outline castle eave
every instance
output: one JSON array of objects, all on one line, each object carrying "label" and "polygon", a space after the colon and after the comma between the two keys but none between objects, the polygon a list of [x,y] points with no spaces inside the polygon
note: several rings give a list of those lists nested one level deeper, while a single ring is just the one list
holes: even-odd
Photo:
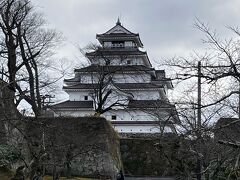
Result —
[{"label": "castle eave", "polygon": [[67,100],[69,101],[65,101],[51,106],[51,109],[75,109],[77,108],[80,109],[78,108],[83,109],[89,109],[93,108],[93,101],[71,101]]},{"label": "castle eave", "polygon": [[[157,85],[150,83],[117,83],[113,85],[120,89],[127,90],[142,90],[146,89],[148,90],[152,89],[155,90],[163,88],[165,88],[161,85]],[[75,90],[82,89],[80,90],[87,89],[85,90],[97,89],[99,86],[99,84],[82,84],[78,83],[80,84],[69,86],[64,86],[63,89],[66,90]]]},{"label": "castle eave", "polygon": [[111,124],[114,125],[155,125],[153,126],[159,125],[163,125],[172,124],[172,123],[171,121],[167,122],[157,121],[111,121]]},{"label": "castle eave", "polygon": [[95,65],[91,65],[80,69],[75,69],[75,72],[85,72],[89,73],[94,72],[107,72],[111,73],[118,72],[124,73],[128,72],[145,71],[152,71],[155,69],[151,68],[141,65],[129,65],[123,66],[117,65],[101,66]]},{"label": "castle eave", "polygon": [[130,41],[134,41],[137,45],[139,47],[143,47],[143,43],[142,43],[138,34],[127,34],[121,33],[123,34],[97,34],[96,37],[99,41],[101,44],[105,41],[116,41],[121,40]]},{"label": "castle eave", "polygon": [[157,109],[161,108],[162,110],[162,108],[171,109],[176,107],[168,102],[161,100],[130,100],[128,106],[128,108],[133,109]]},{"label": "castle eave", "polygon": [[95,51],[86,53],[86,56],[89,57],[95,57],[97,56],[102,57],[100,56],[104,57],[115,56],[113,55],[119,56],[124,55],[131,56],[146,55],[146,52],[141,51],[137,50],[134,48],[125,48],[127,49],[121,48],[123,49],[119,48],[119,49],[114,48],[114,49],[107,48],[105,49],[99,49]]}]

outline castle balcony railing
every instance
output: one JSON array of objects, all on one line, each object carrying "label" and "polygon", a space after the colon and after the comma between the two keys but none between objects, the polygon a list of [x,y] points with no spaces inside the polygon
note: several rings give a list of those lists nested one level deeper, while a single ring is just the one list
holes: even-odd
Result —
[{"label": "castle balcony railing", "polygon": [[112,46],[106,47],[107,46],[103,47],[100,47],[99,50],[104,50],[111,51],[112,49],[112,51],[116,50],[121,51],[134,51],[138,50],[138,47],[137,46],[133,46],[125,47],[127,46],[121,47]]}]

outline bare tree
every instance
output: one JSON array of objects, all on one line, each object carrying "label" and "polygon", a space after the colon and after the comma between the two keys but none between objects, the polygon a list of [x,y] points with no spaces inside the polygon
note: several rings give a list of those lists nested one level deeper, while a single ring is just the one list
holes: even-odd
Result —
[{"label": "bare tree", "polygon": [[209,95],[208,96],[208,100],[203,103],[202,108],[214,105],[224,105],[229,104],[232,106],[229,106],[233,113],[238,111],[238,103],[236,100],[233,104],[233,99],[236,98],[239,93],[239,44],[239,29],[237,28],[229,27],[229,30],[233,32],[233,37],[229,39],[224,39],[219,36],[215,30],[213,30],[206,24],[197,19],[195,23],[195,27],[200,30],[204,34],[205,38],[202,40],[208,49],[206,53],[202,55],[195,53],[192,57],[188,58],[182,58],[184,57],[170,59],[167,64],[173,67],[174,71],[177,71],[176,76],[172,78],[182,81],[196,78],[197,62],[201,61],[202,65],[201,67],[202,71],[201,76],[206,92],[205,96]]},{"label": "bare tree", "polygon": [[94,102],[95,108],[95,115],[98,116],[117,107],[121,107],[123,108],[127,106],[127,103],[131,94],[120,89],[113,80],[114,76],[115,73],[116,75],[117,70],[111,70],[111,67],[104,67],[99,66],[98,69],[97,74],[98,72],[97,78],[96,87],[93,88],[93,92],[90,92],[90,96],[91,96]]},{"label": "bare tree", "polygon": [[[200,30],[205,36],[203,43],[207,46],[208,50],[205,54],[201,55],[196,53],[188,58],[174,58],[165,63],[169,65],[176,74],[173,79],[177,81],[181,89],[186,89],[180,93],[184,96],[179,96],[180,92],[178,92],[178,99],[175,101],[178,108],[178,112],[182,123],[180,129],[186,137],[188,136],[193,143],[195,139],[200,137],[202,139],[198,142],[202,143],[201,149],[198,149],[196,145],[192,150],[197,154],[201,155],[203,159],[203,165],[204,167],[202,173],[211,166],[211,163],[215,161],[215,156],[211,156],[210,160],[206,157],[210,156],[204,152],[207,145],[206,142],[206,138],[212,137],[214,132],[214,124],[221,116],[239,116],[239,101],[235,99],[239,99],[239,29],[230,27],[229,28],[235,36],[228,40],[220,38],[220,36],[207,25],[197,19],[195,23],[196,28]],[[202,111],[201,120],[202,122],[199,128],[197,124],[197,115],[196,113],[199,108],[197,105],[197,91],[196,80],[200,75],[202,82],[202,103],[200,107]],[[197,74],[198,65],[196,63],[200,61],[201,63],[201,75]],[[196,136],[201,131],[201,135]]]},{"label": "bare tree", "polygon": [[[92,89],[89,94],[93,101],[94,105],[95,112],[94,116],[98,116],[107,112],[115,108],[124,108],[127,106],[127,102],[134,96],[129,92],[125,91],[119,87],[116,78],[117,73],[123,75],[124,80],[124,71],[126,66],[116,66],[110,62],[115,60],[111,57],[111,52],[107,52],[110,54],[105,54],[101,47],[97,45],[92,44],[83,49],[80,48],[80,52],[88,59],[89,52],[94,54],[90,57],[96,61],[96,63],[93,63],[86,68],[90,68],[89,72],[92,86]],[[126,61],[129,55],[121,52],[117,55],[121,62]],[[135,67],[132,67],[132,70],[136,70]],[[92,67],[93,72],[90,71]]]},{"label": "bare tree", "polygon": [[3,0],[0,5],[0,13],[1,43],[1,56],[9,71],[3,74],[8,77],[8,82],[11,88],[17,92],[16,99],[16,107],[23,100],[27,101],[30,105],[35,115],[37,116],[41,115],[41,100],[40,93],[42,88],[51,82],[41,82],[41,68],[46,64],[44,60],[51,52],[51,48],[55,46],[57,42],[59,42],[60,38],[59,34],[54,30],[50,30],[44,27],[44,21],[40,13],[35,12],[29,0]]},{"label": "bare tree", "polygon": [[[41,93],[44,87],[48,86],[54,81],[47,81],[44,76],[48,63],[46,60],[52,55],[52,51],[57,44],[61,40],[60,34],[53,30],[48,29],[45,25],[45,22],[41,14],[35,11],[29,0],[1,0],[0,5],[0,59],[3,64],[1,74],[2,78],[6,80],[9,88],[13,91],[15,101],[11,100],[17,106],[24,100],[30,105],[35,116],[34,121],[39,126],[43,125],[36,118],[42,114],[42,104]],[[13,132],[17,131],[16,136],[21,136],[26,143],[30,153],[29,161],[24,161],[25,166],[28,170],[28,175],[32,180],[34,176],[41,178],[43,175],[41,164],[42,159],[46,156],[43,142],[37,143],[37,149],[33,137],[28,137],[25,127],[30,120],[20,116],[16,119],[1,117],[1,121],[7,122]]]}]

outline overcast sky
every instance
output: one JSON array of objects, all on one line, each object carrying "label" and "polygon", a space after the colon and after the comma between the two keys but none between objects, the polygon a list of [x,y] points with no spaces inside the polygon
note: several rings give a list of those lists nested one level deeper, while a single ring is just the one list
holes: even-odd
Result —
[{"label": "overcast sky", "polygon": [[96,42],[96,34],[105,32],[114,26],[119,16],[124,27],[135,33],[139,33],[145,49],[147,51],[151,61],[161,61],[161,59],[176,56],[185,56],[194,51],[202,51],[201,39],[204,35],[194,28],[194,20],[197,16],[201,21],[208,23],[225,37],[231,37],[231,32],[225,29],[226,26],[240,26],[240,0],[149,0],[31,0],[39,11],[44,13],[45,18],[50,26],[55,28],[62,33],[66,40],[64,45],[58,53],[58,57],[67,58],[72,61],[81,61],[75,57],[79,56],[76,46],[83,47],[92,42]]}]

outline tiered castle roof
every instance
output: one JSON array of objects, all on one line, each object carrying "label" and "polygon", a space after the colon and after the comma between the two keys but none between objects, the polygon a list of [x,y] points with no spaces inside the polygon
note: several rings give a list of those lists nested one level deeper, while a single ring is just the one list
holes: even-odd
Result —
[{"label": "tiered castle roof", "polygon": [[[71,97],[71,92],[75,98],[77,92],[84,93],[99,89],[100,83],[89,79],[94,77],[102,73],[108,73],[112,76],[109,81],[107,86],[110,88],[114,88],[122,95],[126,92],[130,94],[142,92],[147,94],[148,98],[144,97],[144,95],[138,95],[137,99],[134,95],[130,96],[127,95],[128,101],[125,107],[126,111],[147,110],[172,111],[172,110],[176,113],[175,106],[171,104],[166,96],[166,91],[173,88],[171,80],[172,79],[166,78],[164,70],[155,70],[150,63],[147,53],[140,50],[143,46],[139,34],[133,33],[121,25],[119,19],[115,26],[103,34],[97,34],[96,36],[101,46],[91,52],[86,53],[86,57],[90,60],[91,65],[83,68],[76,69],[74,70],[75,76],[74,78],[64,80],[63,90],[67,92]],[[84,99],[77,99],[71,98],[75,100],[70,100],[54,105],[53,108],[60,110],[76,110],[74,111],[94,110],[95,105],[93,99],[89,98]],[[113,124],[131,124],[135,125],[139,124],[143,124],[147,125],[151,124],[157,124],[157,122],[148,122],[148,119],[141,121],[124,119],[114,121]],[[136,77],[137,81],[118,81],[121,76],[119,75],[129,76],[130,79]],[[158,93],[157,97],[149,95],[151,93]],[[101,60],[107,60],[107,62],[101,64]],[[140,79],[142,75],[143,79]],[[85,94],[81,96],[87,96]]]},{"label": "tiered castle roof", "polygon": [[134,42],[137,47],[143,47],[143,45],[141,41],[138,33],[133,33],[122,26],[120,21],[119,18],[115,26],[106,32],[102,34],[97,34],[96,38],[97,38],[100,43],[102,44],[106,41],[112,41],[125,40],[129,41],[129,40]]}]

